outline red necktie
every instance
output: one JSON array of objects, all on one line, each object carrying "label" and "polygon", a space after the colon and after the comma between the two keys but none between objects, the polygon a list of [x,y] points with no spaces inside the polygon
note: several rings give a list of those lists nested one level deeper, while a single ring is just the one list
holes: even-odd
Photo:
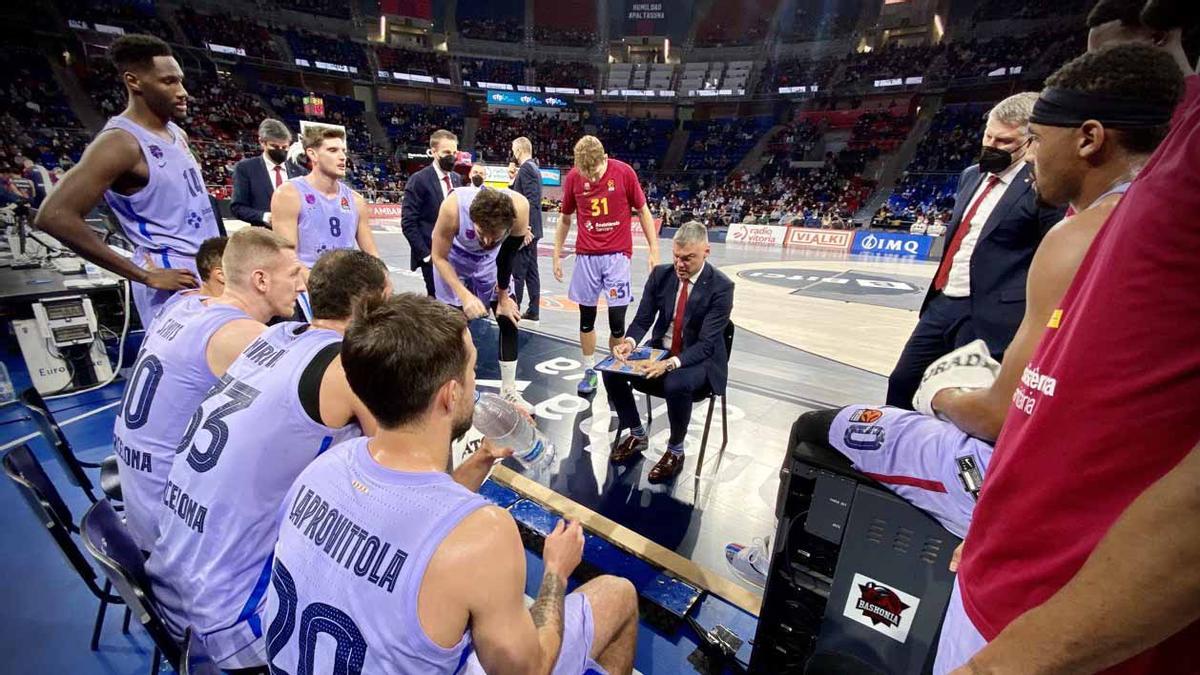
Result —
[{"label": "red necktie", "polygon": [[689,280],[683,280],[681,289],[676,306],[674,315],[670,353],[673,356],[678,356],[681,352],[683,347],[682,342],[683,319],[688,298],[688,290]]},{"label": "red necktie", "polygon": [[283,184],[283,180],[280,166],[276,165],[274,168],[275,174],[275,187],[278,188]]},{"label": "red necktie", "polygon": [[984,189],[961,220],[953,238],[948,244],[942,258],[942,263],[939,267],[934,279],[933,285],[935,290],[942,290],[947,283],[954,256],[958,251],[965,236],[971,227],[971,223],[979,208],[990,192],[1000,181],[999,176],[992,176]]},{"label": "red necktie", "polygon": [[453,186],[451,185],[451,181],[449,175],[443,175],[443,179],[445,183],[447,191],[447,194],[453,190]]}]

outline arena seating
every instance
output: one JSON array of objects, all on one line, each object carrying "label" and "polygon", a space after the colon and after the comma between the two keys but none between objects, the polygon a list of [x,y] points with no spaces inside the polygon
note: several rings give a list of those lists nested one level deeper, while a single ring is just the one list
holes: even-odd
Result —
[{"label": "arena seating", "polygon": [[688,148],[684,156],[682,167],[684,171],[700,171],[720,173],[726,172],[739,162],[753,146],[762,134],[772,126],[771,117],[744,117],[697,121],[692,122]]},{"label": "arena seating", "polygon": [[486,3],[479,2],[459,3],[456,10],[457,24],[460,35],[465,38],[503,42],[521,42],[524,38],[524,0],[494,0]]},{"label": "arena seating", "polygon": [[977,8],[973,17],[974,21],[1008,20],[1015,19],[1043,19],[1053,17],[1063,17],[1084,14],[1093,3],[1092,0],[1024,0],[1016,4],[1010,0],[984,0]]},{"label": "arena seating", "polygon": [[771,63],[767,75],[762,78],[765,93],[776,93],[779,87],[809,86],[816,85],[823,90],[828,83],[841,59],[837,58],[812,59],[800,57],[786,59]]},{"label": "arena seating", "polygon": [[283,9],[304,13],[319,15],[342,19],[351,19],[351,4],[345,0],[278,0],[278,5]]},{"label": "arena seating", "polygon": [[447,129],[461,136],[464,124],[464,109],[456,107],[441,107],[380,102],[377,111],[379,120],[398,151],[405,148],[412,152],[421,152],[428,147],[428,138],[433,131],[442,128]]},{"label": "arena seating", "polygon": [[23,170],[22,159],[27,158],[48,169],[64,168],[77,161],[88,140],[88,136],[58,90],[45,57],[31,47],[25,48],[11,43],[0,55],[0,89],[5,102],[0,110],[0,132],[7,141],[0,145],[0,173],[20,174]]},{"label": "arena seating", "polygon": [[429,75],[435,77],[452,78],[450,58],[446,55],[439,53],[382,47],[375,48],[380,68],[387,71]]},{"label": "arena seating", "polygon": [[715,2],[702,19],[695,38],[695,46],[702,47],[747,45],[761,43],[766,36],[770,23],[779,4],[779,0],[748,0],[744,2]]},{"label": "arena seating", "polygon": [[190,40],[199,47],[211,43],[243,49],[247,55],[277,61],[284,61],[284,56],[275,43],[270,30],[266,27],[247,18],[226,13],[214,14],[202,14],[186,6],[179,9],[175,15],[178,24]]},{"label": "arena seating", "polygon": [[647,118],[630,118],[615,116],[608,116],[600,119],[597,133],[609,155],[626,162],[640,170],[653,171],[658,169],[669,145],[675,125],[674,120]]},{"label": "arena seating", "polygon": [[81,20],[119,27],[127,32],[149,33],[171,41],[174,37],[173,30],[154,12],[155,3],[124,2],[120,0],[60,0],[60,6],[67,19]]},{"label": "arena seating", "polygon": [[903,78],[922,75],[937,56],[945,49],[941,46],[888,46],[876,51],[862,52],[848,55],[842,76],[833,86],[838,87],[850,87],[862,82],[870,83],[877,79]]},{"label": "arena seating", "polygon": [[481,160],[489,164],[506,164],[511,151],[511,141],[520,136],[528,137],[534,145],[534,155],[542,166],[552,166],[569,167],[573,165],[573,145],[584,133],[580,123],[565,118],[560,119],[541,114],[530,113],[517,117],[495,114],[481,115],[475,141],[475,149]]},{"label": "arena seating", "polygon": [[535,71],[535,83],[539,86],[585,88],[595,88],[598,81],[598,73],[596,67],[590,63],[580,62],[548,61],[538,61],[533,64]]},{"label": "arena seating", "polygon": [[534,0],[534,40],[542,44],[572,47],[593,46],[599,39],[596,28],[596,4],[591,0]]},{"label": "arena seating", "polygon": [[[365,153],[374,151],[372,138],[365,122],[365,105],[354,98],[325,93],[318,93],[324,102],[325,116],[320,121],[345,126],[347,130],[347,141],[350,151],[356,153]],[[312,119],[311,115],[305,115],[303,109],[303,98],[309,93],[299,89],[264,86],[263,93],[272,107],[282,115],[294,132],[299,132],[299,119]]]},{"label": "arena seating", "polygon": [[303,30],[288,30],[285,35],[295,58],[308,60],[314,69],[316,61],[357,68],[359,76],[368,76],[370,72],[365,54],[360,45],[346,38],[336,38],[318,34]]},{"label": "arena seating", "polygon": [[481,58],[464,58],[459,60],[462,79],[473,83],[481,81],[508,84],[525,84],[524,69],[524,62],[519,61]]},{"label": "arena seating", "polygon": [[840,38],[849,35],[853,30],[860,16],[863,3],[859,0],[799,0],[796,4],[790,30],[784,33],[783,37],[786,42],[801,42]]}]

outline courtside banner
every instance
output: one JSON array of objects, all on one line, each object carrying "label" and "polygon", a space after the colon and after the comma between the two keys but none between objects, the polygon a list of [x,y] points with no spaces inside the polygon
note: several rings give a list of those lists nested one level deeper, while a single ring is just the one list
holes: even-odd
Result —
[{"label": "courtside banner", "polygon": [[931,236],[894,232],[858,231],[855,236],[852,253],[859,254],[890,255],[928,259],[933,240]]},{"label": "courtside banner", "polygon": [[788,227],[776,225],[758,225],[743,223],[730,224],[726,239],[727,243],[749,244],[763,246],[782,247],[788,232]]},{"label": "courtside banner", "polygon": [[370,220],[400,220],[402,211],[401,205],[397,204],[369,204]]},{"label": "courtside banner", "polygon": [[844,252],[849,250],[854,238],[854,233],[849,231],[837,231],[816,229],[792,226],[788,228],[785,245],[789,248]]}]

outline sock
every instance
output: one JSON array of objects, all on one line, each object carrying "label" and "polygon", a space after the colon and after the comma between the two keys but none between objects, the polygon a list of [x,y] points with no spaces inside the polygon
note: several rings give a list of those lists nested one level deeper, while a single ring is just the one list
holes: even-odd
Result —
[{"label": "sock", "polygon": [[675,444],[668,443],[667,447],[667,451],[675,455],[682,455],[684,452],[684,447],[683,443]]},{"label": "sock", "polygon": [[592,354],[583,355],[583,363],[586,369],[594,369],[595,363],[595,357],[594,353]]},{"label": "sock", "polygon": [[502,387],[502,391],[517,391],[516,382],[517,361],[500,361],[499,364],[501,373]]},{"label": "sock", "polygon": [[645,429],[643,425],[639,425],[635,428],[630,429],[630,433],[635,437],[640,439],[645,438],[647,434]]}]

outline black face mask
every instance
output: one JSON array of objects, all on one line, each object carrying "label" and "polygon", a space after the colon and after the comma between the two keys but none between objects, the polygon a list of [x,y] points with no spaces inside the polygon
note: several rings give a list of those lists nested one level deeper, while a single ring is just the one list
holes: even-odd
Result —
[{"label": "black face mask", "polygon": [[513,164],[518,166],[521,164],[518,160],[515,155],[510,155],[509,160],[508,158],[508,163]]},{"label": "black face mask", "polygon": [[978,162],[981,172],[987,173],[1000,174],[1011,166],[1013,162],[1013,157],[1012,153],[1007,151],[985,146],[981,151],[978,158]]},{"label": "black face mask", "polygon": [[436,160],[440,168],[446,173],[453,171],[456,161],[455,155],[446,155],[442,156],[438,156]]},{"label": "black face mask", "polygon": [[269,159],[276,164],[282,164],[287,158],[287,149],[269,148],[266,152]]},{"label": "black face mask", "polygon": [[470,180],[473,186],[476,187],[481,187],[484,182],[484,177],[477,175],[473,175]]}]

